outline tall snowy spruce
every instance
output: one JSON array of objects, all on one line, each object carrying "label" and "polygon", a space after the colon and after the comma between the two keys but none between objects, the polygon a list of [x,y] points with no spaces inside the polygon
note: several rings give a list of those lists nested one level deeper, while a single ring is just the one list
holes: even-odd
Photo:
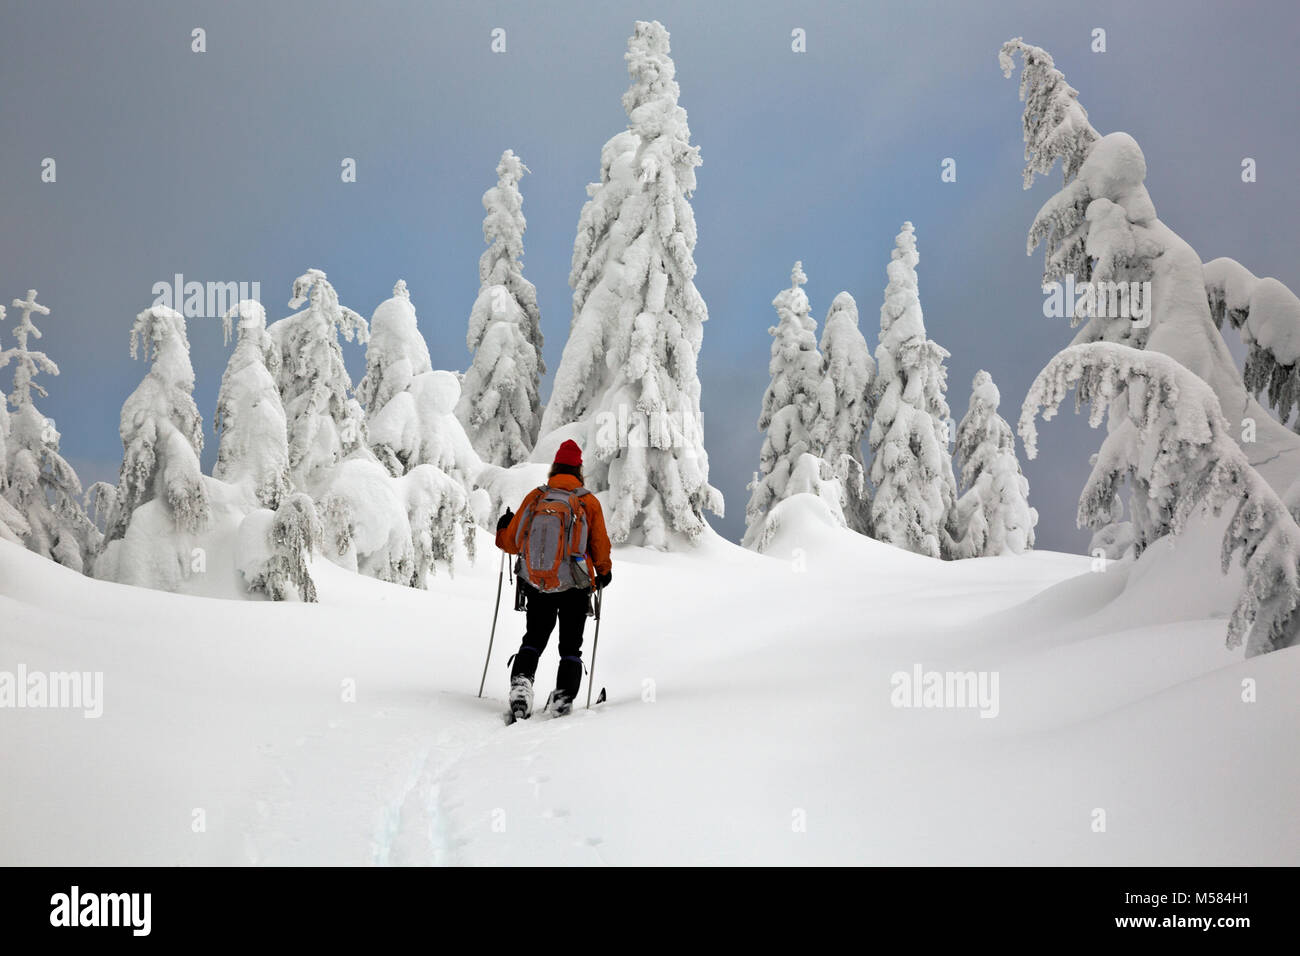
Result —
[{"label": "tall snowy spruce", "polygon": [[821,496],[838,524],[845,524],[840,504],[841,488],[820,453],[827,443],[830,421],[817,415],[827,380],[823,374],[822,357],[817,348],[816,326],[803,285],[808,281],[798,261],[791,272],[791,286],[781,291],[772,302],[778,314],[778,324],[768,329],[773,338],[770,364],[771,382],[764,396],[758,427],[766,432],[761,452],[759,469],[749,487],[752,493],[746,511],[746,531],[742,545],[763,552],[779,526],[779,516],[773,513],[778,504],[795,494],[809,493]]},{"label": "tall snowy spruce", "polygon": [[571,275],[576,313],[542,425],[543,434],[577,421],[584,424],[587,483],[609,495],[608,527],[613,541],[666,549],[697,542],[705,530],[704,510],[722,514],[723,496],[708,483],[708,459],[703,443],[697,363],[708,309],[694,285],[696,229],[689,198],[696,185],[695,169],[700,163],[698,149],[691,145],[686,112],[681,108],[667,31],[657,22],[638,21],[625,57],[632,82],[623,99],[630,130],[611,139],[602,152],[602,182],[589,187],[590,198],[581,213]]},{"label": "tall snowy spruce", "polygon": [[82,509],[82,489],[75,471],[59,453],[59,434],[53,422],[40,413],[34,404],[33,393],[44,397],[48,394],[35,380],[40,373],[58,375],[58,366],[43,352],[31,349],[29,340],[41,338],[41,333],[32,320],[32,314],[49,316],[49,308],[36,302],[37,291],[29,289],[26,299],[14,299],[12,305],[21,315],[12,331],[18,345],[0,352],[0,368],[14,364],[13,385],[8,399],[14,411],[0,415],[0,491],[6,503],[0,507],[0,523],[30,550],[77,571],[85,571],[98,547],[100,534]]},{"label": "tall snowy spruce", "polygon": [[948,446],[949,410],[945,399],[947,351],[927,338],[918,293],[916,266],[919,260],[912,223],[905,222],[892,250],[881,316],[881,331],[877,352],[876,408],[869,435],[872,456],[871,479],[875,489],[871,510],[873,533],[877,539],[931,557],[951,557],[950,523],[956,498],[956,486]]},{"label": "tall snowy spruce", "polygon": [[349,340],[367,341],[368,329],[364,318],[341,303],[323,271],[311,269],[294,281],[290,309],[307,305],[307,309],[273,323],[268,331],[280,354],[279,390],[287,421],[289,459],[293,488],[315,496],[328,479],[330,470],[352,451],[365,446],[364,412],[354,398],[338,338],[340,332]]},{"label": "tall snowy spruce", "polygon": [[152,362],[148,373],[124,403],[119,420],[124,456],[108,521],[104,549],[93,566],[97,578],[174,590],[189,572],[190,550],[187,540],[208,527],[212,510],[199,459],[203,443],[201,418],[192,396],[194,381],[184,317],[166,306],[155,306],[137,315],[131,333],[131,356]]},{"label": "tall snowy spruce", "polygon": [[862,449],[874,414],[876,366],[866,341],[860,330],[858,309],[854,298],[846,291],[837,295],[825,320],[821,340],[824,379],[828,387],[823,388],[819,415],[825,422],[826,442],[822,456],[834,469],[844,488],[844,514],[849,527],[859,533],[870,534],[871,504]]},{"label": "tall snowy spruce", "polygon": [[474,357],[464,379],[456,413],[466,429],[477,452],[487,463],[507,468],[526,460],[537,438],[540,418],[539,380],[545,369],[541,356],[543,342],[535,287],[522,275],[523,235],[526,228],[518,182],[528,169],[511,150],[505,150],[497,167],[498,183],[484,194],[484,236],[489,245],[479,261],[480,290],[470,314],[467,343]]},{"label": "tall snowy spruce", "polygon": [[248,487],[253,499],[266,508],[274,510],[291,489],[290,477],[287,422],[277,383],[282,364],[279,350],[266,328],[265,310],[258,302],[245,299],[232,308],[223,318],[226,345],[235,334],[236,346],[224,372],[218,399],[214,426],[220,437],[218,455],[213,474],[219,480]]},{"label": "tall snowy spruce", "polygon": [[965,558],[1022,553],[1032,548],[1038,515],[1028,502],[1028,480],[1023,476],[1015,451],[1015,437],[1010,425],[998,413],[1000,393],[990,374],[982,370],[975,376],[969,408],[958,427],[956,439],[963,492],[957,503],[956,531],[960,536],[954,545],[955,557]]}]

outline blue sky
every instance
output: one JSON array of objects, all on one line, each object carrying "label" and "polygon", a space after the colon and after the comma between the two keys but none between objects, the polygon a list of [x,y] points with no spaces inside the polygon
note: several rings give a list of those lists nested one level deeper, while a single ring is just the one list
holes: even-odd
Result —
[{"label": "blue sky", "polygon": [[[1021,191],[1020,103],[995,63],[1000,42],[1018,34],[1052,52],[1100,131],[1127,130],[1143,145],[1158,213],[1207,260],[1224,254],[1299,288],[1296,155],[1295,45],[1299,15],[1289,3],[747,3],[583,3],[207,2],[1,3],[0,8],[0,295],[5,303],[34,286],[51,310],[42,345],[63,369],[39,407],[58,422],[65,452],[88,482],[117,477],[119,407],[145,370],[128,357],[129,326],[159,280],[258,281],[271,319],[287,314],[291,280],[311,266],[326,270],[345,304],[368,316],[400,277],[407,281],[437,367],[466,367],[465,322],[477,290],[483,194],[505,147],[525,159],[526,274],[538,287],[549,368],[557,367],[571,316],[567,279],[576,220],[605,140],[627,124],[619,100],[628,82],[622,56],[635,19],[659,19],[669,28],[682,96],[703,161],[694,205],[699,231],[697,283],[710,309],[700,364],[711,477],[728,498],[721,532],[737,538],[762,436],[754,427],[767,377],[771,301],[801,258],[818,323],[840,289],[858,298],[863,330],[874,349],[889,249],[903,219],[917,227],[921,300],[931,337],[950,350],[949,401],[959,419],[976,370],[988,369],[1002,388],[1004,416],[1013,421],[1031,378],[1072,334],[1063,322],[1042,317],[1041,256],[1025,257],[1025,230],[1059,177]],[[1074,528],[1075,503],[1099,437],[1068,415],[1043,429],[1040,459],[1025,463],[1043,547],[1080,550],[1088,537]],[[189,331],[209,468],[217,447],[210,420],[228,352],[217,320],[193,319]],[[1240,182],[1242,157],[1257,159],[1258,183]],[[1107,53],[1090,52],[1092,28],[1107,29]],[[362,348],[344,344],[354,378],[364,365]],[[56,158],[57,183],[40,182],[42,158]],[[342,158],[357,160],[358,182],[340,182]],[[207,30],[207,53],[190,52],[192,28]],[[489,51],[492,28],[506,29],[507,53]],[[807,31],[807,53],[790,52],[790,31]],[[957,160],[957,182],[940,182],[943,158]]]}]

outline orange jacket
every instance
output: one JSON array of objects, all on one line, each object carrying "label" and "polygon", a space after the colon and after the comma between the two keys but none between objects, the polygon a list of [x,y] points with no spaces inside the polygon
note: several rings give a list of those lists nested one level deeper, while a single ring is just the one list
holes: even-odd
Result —
[{"label": "orange jacket", "polygon": [[[609,538],[606,529],[601,506],[595,495],[590,493],[579,498],[579,503],[585,513],[588,526],[588,546],[590,555],[597,574],[609,573],[612,567]],[[508,553],[518,553],[515,543],[520,517],[535,500],[541,496],[541,490],[536,488],[527,494],[508,526],[496,532],[496,546]],[[547,479],[550,487],[572,492],[581,486],[577,478],[567,474],[559,474]]]}]

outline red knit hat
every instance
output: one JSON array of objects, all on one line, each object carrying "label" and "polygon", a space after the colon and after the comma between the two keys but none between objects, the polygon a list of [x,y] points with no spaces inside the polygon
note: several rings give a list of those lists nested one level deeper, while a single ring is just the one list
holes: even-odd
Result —
[{"label": "red knit hat", "polygon": [[580,447],[572,440],[565,440],[559,447],[553,463],[557,464],[571,466],[582,466],[582,453]]}]

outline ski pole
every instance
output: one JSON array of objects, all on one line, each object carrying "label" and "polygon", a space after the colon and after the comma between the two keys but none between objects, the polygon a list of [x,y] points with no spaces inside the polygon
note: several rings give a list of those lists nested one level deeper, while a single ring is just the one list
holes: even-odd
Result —
[{"label": "ski pole", "polygon": [[590,709],[592,689],[594,685],[594,679],[601,615],[601,611],[603,600],[603,588],[598,586],[596,590],[595,607],[595,617],[596,625],[593,640],[591,666],[588,678],[588,689],[586,709]]},{"label": "ski pole", "polygon": [[501,553],[501,562],[499,567],[498,584],[492,627],[490,635],[489,646],[479,690],[477,697],[481,698],[485,684],[486,676],[490,660],[499,610],[506,556],[504,549]]}]

